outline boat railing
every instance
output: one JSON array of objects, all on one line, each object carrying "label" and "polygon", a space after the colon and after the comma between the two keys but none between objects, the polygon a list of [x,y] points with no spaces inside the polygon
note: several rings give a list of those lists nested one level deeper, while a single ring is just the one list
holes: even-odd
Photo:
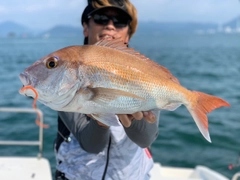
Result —
[{"label": "boat railing", "polygon": [[232,180],[238,180],[240,177],[240,172],[237,172],[237,174],[236,172],[232,178]]},{"label": "boat railing", "polygon": [[[31,146],[39,146],[39,149],[38,158],[40,158],[42,157],[43,143],[43,127],[41,126],[39,126],[39,136],[38,140],[34,141],[35,140],[28,141],[18,140],[20,141],[10,140],[0,140],[0,145],[14,145]],[[16,108],[0,107],[0,112],[7,112],[24,113],[36,113],[38,115],[40,123],[43,124],[43,114],[41,110],[40,109],[26,108]]]}]

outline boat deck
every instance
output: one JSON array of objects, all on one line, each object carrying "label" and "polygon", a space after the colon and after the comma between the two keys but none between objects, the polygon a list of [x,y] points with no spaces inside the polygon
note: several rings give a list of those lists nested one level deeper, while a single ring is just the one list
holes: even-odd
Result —
[{"label": "boat deck", "polygon": [[196,166],[195,168],[191,168],[173,167],[161,166],[161,164],[159,163],[155,163],[153,168],[150,173],[151,177],[150,180],[229,180],[228,178],[217,172],[205,166]]},{"label": "boat deck", "polygon": [[[0,141],[0,145],[4,145],[19,146],[17,145],[26,146],[37,146],[39,147],[39,151],[37,155],[33,157],[23,156],[25,157],[19,156],[0,156],[0,179],[3,180],[52,180],[52,177],[50,165],[49,161],[45,158],[42,157],[43,141],[43,127],[39,125],[39,137],[37,140],[33,141],[14,141],[16,140],[6,141],[2,140]],[[43,124],[43,114],[40,109],[24,108],[0,108],[0,112],[23,113],[36,113],[39,115],[39,119],[42,124]]]},{"label": "boat deck", "polygon": [[49,162],[48,160],[44,158],[28,157],[0,157],[0,175],[1,179],[6,180],[15,180],[19,179],[26,180],[52,180],[52,176]]}]

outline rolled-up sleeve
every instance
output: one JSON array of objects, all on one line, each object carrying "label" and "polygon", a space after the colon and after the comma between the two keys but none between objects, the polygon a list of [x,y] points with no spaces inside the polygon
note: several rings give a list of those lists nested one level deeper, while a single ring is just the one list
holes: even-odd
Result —
[{"label": "rolled-up sleeve", "polygon": [[102,151],[108,143],[109,142],[110,132],[109,128],[106,128],[98,125],[98,123],[94,120],[88,117],[84,114],[75,113],[67,112],[59,112],[59,116],[70,131],[75,137],[78,141],[82,148],[86,151],[90,153],[98,153]]}]

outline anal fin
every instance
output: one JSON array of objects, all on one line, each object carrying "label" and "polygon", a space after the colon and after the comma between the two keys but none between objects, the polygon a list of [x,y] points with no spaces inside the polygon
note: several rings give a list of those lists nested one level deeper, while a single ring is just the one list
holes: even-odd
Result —
[{"label": "anal fin", "polygon": [[120,126],[121,124],[119,121],[119,119],[117,115],[113,114],[91,114],[93,118],[94,118],[104,124],[108,126]]}]

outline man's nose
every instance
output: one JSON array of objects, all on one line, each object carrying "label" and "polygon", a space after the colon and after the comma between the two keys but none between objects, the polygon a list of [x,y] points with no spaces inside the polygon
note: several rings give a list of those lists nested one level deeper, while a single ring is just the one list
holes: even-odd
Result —
[{"label": "man's nose", "polygon": [[109,29],[115,29],[115,27],[113,21],[110,19],[107,24],[106,27]]}]

